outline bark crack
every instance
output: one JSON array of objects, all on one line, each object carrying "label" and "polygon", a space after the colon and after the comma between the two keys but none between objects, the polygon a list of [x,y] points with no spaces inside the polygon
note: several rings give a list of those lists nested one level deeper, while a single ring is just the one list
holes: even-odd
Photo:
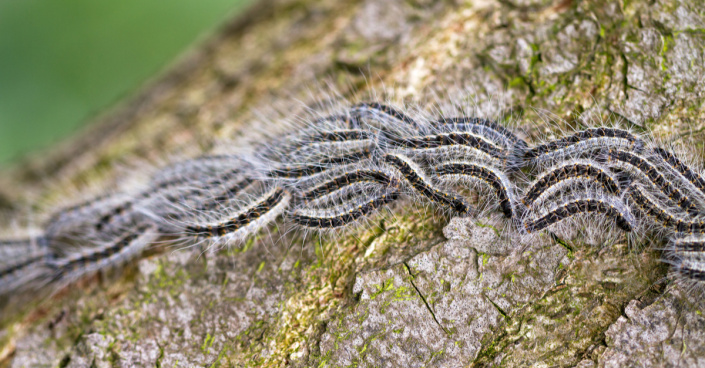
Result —
[{"label": "bark crack", "polygon": [[482,295],[492,304],[499,313],[503,316],[506,321],[510,321],[511,319],[507,313],[497,304],[485,294],[483,293]]},{"label": "bark crack", "polygon": [[423,302],[427,309],[430,313],[433,319],[444,332],[449,336],[452,334],[440,323],[435,314],[433,310],[427,300],[423,294],[415,284],[413,280],[415,275],[413,275],[409,266],[406,262],[403,263],[410,277],[410,282],[413,287]]}]

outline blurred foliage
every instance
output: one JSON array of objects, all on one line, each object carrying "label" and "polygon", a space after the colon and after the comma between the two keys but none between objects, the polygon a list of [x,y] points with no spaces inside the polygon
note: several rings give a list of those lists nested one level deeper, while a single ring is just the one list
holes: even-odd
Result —
[{"label": "blurred foliage", "polygon": [[47,145],[71,133],[96,114],[138,88],[147,78],[152,77],[195,41],[246,4],[248,0],[128,0],[112,1],[78,0],[0,0],[0,166],[24,153]]}]

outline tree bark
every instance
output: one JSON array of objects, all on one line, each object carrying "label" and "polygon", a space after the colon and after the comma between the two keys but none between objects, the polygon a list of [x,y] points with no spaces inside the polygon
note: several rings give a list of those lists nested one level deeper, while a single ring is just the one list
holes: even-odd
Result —
[{"label": "tree bark", "polygon": [[[333,238],[281,241],[276,232],[215,256],[197,257],[188,251],[157,253],[109,280],[86,282],[10,320],[0,335],[0,355],[8,366],[358,366],[672,366],[705,364],[705,322],[695,297],[666,281],[667,267],[658,262],[660,254],[652,249],[629,249],[625,242],[592,245],[587,239],[540,238],[524,253],[481,221],[436,218],[421,209],[403,208],[380,226]],[[218,142],[249,135],[255,118],[252,109],[294,105],[294,100],[320,98],[327,82],[343,95],[385,89],[401,100],[427,104],[440,89],[443,95],[467,89],[475,113],[517,121],[529,140],[592,121],[622,124],[702,149],[705,115],[705,8],[700,0],[594,1],[505,0],[465,2],[418,0],[270,0],[260,2],[146,88],[68,143],[30,159],[3,175],[0,205],[10,210],[69,196],[81,182],[108,187],[123,176],[125,163],[214,150]]]}]

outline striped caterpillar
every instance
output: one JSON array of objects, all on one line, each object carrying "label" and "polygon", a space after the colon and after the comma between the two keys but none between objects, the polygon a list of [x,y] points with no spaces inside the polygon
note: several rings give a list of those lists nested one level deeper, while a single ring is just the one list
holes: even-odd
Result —
[{"label": "striped caterpillar", "polygon": [[629,131],[613,127],[593,127],[531,146],[510,129],[490,120],[464,116],[429,116],[378,102],[365,102],[331,111],[328,115],[299,119],[304,122],[253,147],[254,155],[207,155],[173,164],[157,171],[139,191],[110,194],[55,212],[44,225],[44,234],[37,238],[0,242],[0,251],[17,255],[0,259],[0,295],[22,292],[43,283],[65,285],[87,274],[118,266],[137,257],[153,242],[165,237],[178,244],[207,244],[217,246],[239,244],[279,220],[306,231],[332,232],[369,219],[377,212],[401,200],[432,206],[451,215],[478,216],[477,203],[464,195],[468,191],[486,191],[487,208],[501,211],[515,235],[524,236],[544,231],[556,231],[582,220],[581,227],[590,226],[588,219],[609,221],[625,234],[639,228],[658,233],[668,245],[663,259],[673,265],[673,273],[683,282],[705,290],[705,258],[702,244],[705,227],[702,204],[696,199],[705,196],[705,180],[676,154]]}]

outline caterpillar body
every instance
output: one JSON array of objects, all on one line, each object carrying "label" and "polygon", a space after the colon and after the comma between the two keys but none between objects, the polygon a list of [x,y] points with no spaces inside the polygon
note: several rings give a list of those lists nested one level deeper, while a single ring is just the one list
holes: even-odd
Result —
[{"label": "caterpillar body", "polygon": [[499,203],[499,207],[506,217],[511,218],[515,213],[515,200],[511,184],[506,174],[497,169],[487,166],[466,162],[449,162],[434,168],[435,173],[444,180],[451,180],[455,182],[462,180],[462,177],[468,177],[475,178],[483,182],[494,190]]},{"label": "caterpillar body", "polygon": [[622,129],[606,127],[596,127],[587,129],[568,136],[547,142],[526,150],[523,159],[523,165],[542,168],[547,164],[553,164],[576,156],[589,157],[593,157],[607,149],[623,149],[630,152],[641,153],[645,145],[644,141],[630,132]]},{"label": "caterpillar body", "polygon": [[399,191],[393,190],[391,191],[386,191],[380,194],[372,196],[362,201],[353,202],[343,206],[337,206],[333,210],[316,212],[299,209],[292,211],[291,220],[295,223],[301,226],[322,229],[330,229],[342,227],[353,223],[399,198]]},{"label": "caterpillar body", "polygon": [[587,160],[569,160],[548,169],[529,185],[522,199],[523,204],[530,207],[536,203],[556,192],[561,193],[565,192],[565,184],[570,184],[574,181],[579,181],[586,180],[595,183],[607,192],[612,194],[619,195],[620,191],[617,179],[615,179],[608,169],[593,161]]},{"label": "caterpillar body", "polygon": [[660,234],[670,245],[663,253],[678,277],[705,291],[705,216],[691,198],[705,196],[705,180],[674,153],[660,147],[647,147],[644,137],[616,127],[593,127],[531,146],[520,135],[492,120],[467,116],[409,113],[403,108],[380,102],[363,102],[318,115],[300,118],[289,130],[253,147],[254,155],[234,154],[206,155],[178,162],[155,171],[141,191],[112,193],[55,212],[43,226],[42,247],[30,247],[30,241],[0,241],[0,252],[20,255],[0,260],[0,295],[29,289],[32,280],[43,277],[61,286],[83,276],[120,265],[135,258],[160,237],[175,238],[178,243],[222,245],[235,245],[279,220],[303,229],[329,231],[364,221],[382,209],[404,199],[441,208],[454,215],[476,216],[475,203],[453,190],[460,188],[491,193],[485,200],[509,219],[513,233],[522,236],[570,224],[581,218],[598,216],[614,223],[622,232],[630,232],[649,222],[663,229]]},{"label": "caterpillar body", "polygon": [[626,207],[615,197],[601,197],[585,196],[587,197],[571,199],[559,204],[542,216],[534,219],[528,219],[524,221],[524,229],[529,233],[539,231],[579,214],[587,214],[595,212],[601,213],[610,218],[613,218],[617,226],[625,232],[630,232],[634,227],[635,221],[632,215]]},{"label": "caterpillar body", "polygon": [[457,194],[444,192],[435,186],[424,172],[409,158],[399,154],[388,154],[384,156],[384,161],[399,171],[401,175],[413,190],[433,202],[451,209],[459,214],[468,214],[471,210],[470,206]]}]

